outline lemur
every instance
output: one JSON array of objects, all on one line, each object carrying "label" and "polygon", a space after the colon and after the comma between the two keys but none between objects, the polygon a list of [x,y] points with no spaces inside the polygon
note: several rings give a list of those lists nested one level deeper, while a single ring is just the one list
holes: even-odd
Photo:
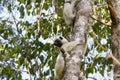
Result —
[{"label": "lemur", "polygon": [[58,47],[60,48],[60,52],[58,56],[57,57],[55,67],[55,78],[60,79],[62,78],[64,73],[65,67],[65,56],[63,55],[67,55],[69,51],[70,51],[76,47],[79,43],[78,41],[72,41],[70,42],[62,36],[58,36],[56,37],[55,38],[53,44]]}]

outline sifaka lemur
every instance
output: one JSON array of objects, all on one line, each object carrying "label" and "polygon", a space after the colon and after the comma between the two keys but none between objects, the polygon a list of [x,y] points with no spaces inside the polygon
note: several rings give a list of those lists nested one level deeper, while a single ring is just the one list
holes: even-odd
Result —
[{"label": "sifaka lemur", "polygon": [[65,22],[67,25],[68,26],[72,26],[73,24],[76,13],[75,9],[76,1],[79,1],[77,0],[65,0],[63,12],[63,16],[65,20]]},{"label": "sifaka lemur", "polygon": [[[65,70],[65,56],[66,56],[70,54],[68,52],[69,52],[74,49],[78,44],[81,44],[78,41],[71,41],[71,42],[68,42],[68,40],[63,37],[63,36],[57,36],[57,37],[56,36],[53,43],[56,46],[60,48],[60,52],[59,55],[57,56],[57,59],[56,59],[56,64],[55,64],[55,77],[56,79],[61,79],[63,77],[64,71]],[[64,55],[65,55],[65,56]]]}]

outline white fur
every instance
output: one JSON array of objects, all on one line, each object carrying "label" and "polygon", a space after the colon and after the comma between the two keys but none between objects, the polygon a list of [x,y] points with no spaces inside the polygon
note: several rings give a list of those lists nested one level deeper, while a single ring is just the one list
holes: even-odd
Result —
[{"label": "white fur", "polygon": [[[55,78],[59,80],[62,78],[65,65],[64,56],[63,58],[63,53],[61,51],[57,57],[55,67]],[[62,36],[56,36],[55,38],[54,36],[54,41],[57,39],[61,41],[63,44],[68,43],[68,40]],[[62,39],[59,38],[62,37]]]},{"label": "white fur", "polygon": [[60,53],[57,58],[56,60],[55,69],[55,75],[56,79],[61,79],[62,75],[63,77],[64,66],[65,68],[65,63],[64,59],[62,55],[62,53]]},{"label": "white fur", "polygon": [[[75,12],[73,11],[74,9],[74,7],[76,0],[71,0],[71,3],[64,3],[64,5],[63,16],[67,25],[70,26],[73,24],[73,20],[75,16]],[[65,2],[67,1],[69,0],[65,0]]]},{"label": "white fur", "polygon": [[[55,78],[61,80],[62,76],[63,78],[64,73],[63,72],[65,67],[65,63],[63,55],[63,53],[61,51],[57,57],[55,67]],[[56,39],[61,41],[63,44],[60,48],[64,50],[65,51],[64,55],[66,55],[66,57],[70,57],[69,56],[68,52],[72,50],[79,44],[81,44],[77,41],[74,41],[68,42],[68,40],[61,36],[57,36],[56,38],[55,36],[55,41]],[[59,38],[62,37],[62,39]]]}]

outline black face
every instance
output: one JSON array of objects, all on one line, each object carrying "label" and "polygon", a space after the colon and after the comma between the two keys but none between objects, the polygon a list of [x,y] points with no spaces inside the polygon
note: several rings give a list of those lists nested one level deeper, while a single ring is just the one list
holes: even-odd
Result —
[{"label": "black face", "polygon": [[58,39],[57,38],[54,42],[54,45],[58,47],[61,47],[62,46],[62,42]]}]

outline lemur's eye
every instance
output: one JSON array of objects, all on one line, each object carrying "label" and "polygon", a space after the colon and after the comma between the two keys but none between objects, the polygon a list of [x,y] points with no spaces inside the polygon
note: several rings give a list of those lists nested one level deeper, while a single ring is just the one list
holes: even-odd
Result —
[{"label": "lemur's eye", "polygon": [[62,40],[63,38],[60,36],[59,38]]}]

